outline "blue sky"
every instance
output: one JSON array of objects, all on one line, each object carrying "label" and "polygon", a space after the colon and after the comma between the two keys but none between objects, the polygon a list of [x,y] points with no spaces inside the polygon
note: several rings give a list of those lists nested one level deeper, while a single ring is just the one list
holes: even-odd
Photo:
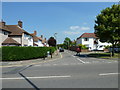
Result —
[{"label": "blue sky", "polygon": [[58,34],[56,35],[58,43],[63,43],[65,37],[69,37],[72,40],[76,39],[78,37],[82,34],[86,32],[87,33],[93,33],[94,31],[94,24],[95,16],[99,14],[101,10],[106,9],[104,8],[109,7],[114,4],[116,3],[114,2],[3,2],[2,5],[2,17],[6,24],[11,25],[16,25],[18,20],[24,21],[23,22],[23,29],[24,29],[30,33],[33,33],[35,29],[37,32],[37,36],[38,36],[42,35],[48,39],[49,37],[54,36],[54,32]]}]

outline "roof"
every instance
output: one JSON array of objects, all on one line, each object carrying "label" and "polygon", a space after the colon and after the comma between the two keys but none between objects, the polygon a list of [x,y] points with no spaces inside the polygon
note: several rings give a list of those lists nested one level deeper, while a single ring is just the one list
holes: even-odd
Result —
[{"label": "roof", "polygon": [[7,38],[7,39],[3,41],[2,45],[9,44],[22,45],[10,37]]},{"label": "roof", "polygon": [[93,33],[84,33],[78,38],[76,39],[83,38],[97,38],[97,36]]},{"label": "roof", "polygon": [[44,41],[41,37],[37,37],[34,33],[30,34],[33,36],[33,40],[36,42],[39,40],[43,42],[41,43],[45,43],[45,39]]},{"label": "roof", "polygon": [[10,31],[11,31],[10,35],[22,35],[22,33],[25,33],[30,35],[30,34],[17,25],[6,25],[6,26],[9,30]]},{"label": "roof", "polygon": [[37,37],[40,38],[38,39],[42,41],[43,39],[41,37]]},{"label": "roof", "polygon": [[44,40],[43,38],[42,43],[46,43],[47,42],[45,38]]},{"label": "roof", "polygon": [[33,34],[30,35],[33,36],[33,41],[36,42],[40,39],[35,35]]},{"label": "roof", "polygon": [[33,43],[34,46],[39,46],[37,44]]},{"label": "roof", "polygon": [[4,31],[10,32],[10,31],[6,25],[4,26],[3,27],[2,22],[0,22],[0,29],[2,29]]}]

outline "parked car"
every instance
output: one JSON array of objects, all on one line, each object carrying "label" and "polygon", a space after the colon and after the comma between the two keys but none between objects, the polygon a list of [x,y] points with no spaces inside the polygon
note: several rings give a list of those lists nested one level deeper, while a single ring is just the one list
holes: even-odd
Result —
[{"label": "parked car", "polygon": [[59,52],[64,52],[64,50],[65,49],[61,48],[60,47]]}]

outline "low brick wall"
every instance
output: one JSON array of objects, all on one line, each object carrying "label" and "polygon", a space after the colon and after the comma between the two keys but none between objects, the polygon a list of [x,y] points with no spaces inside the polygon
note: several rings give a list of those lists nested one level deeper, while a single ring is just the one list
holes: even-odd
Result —
[{"label": "low brick wall", "polygon": [[81,49],[81,52],[89,52],[89,50],[87,49]]},{"label": "low brick wall", "polygon": [[104,49],[104,52],[109,52],[109,49]]},{"label": "low brick wall", "polygon": [[[70,47],[69,50],[74,51],[76,51],[77,47],[78,46],[72,46],[74,47]],[[89,52],[89,50],[87,49],[81,49],[81,52]]]}]

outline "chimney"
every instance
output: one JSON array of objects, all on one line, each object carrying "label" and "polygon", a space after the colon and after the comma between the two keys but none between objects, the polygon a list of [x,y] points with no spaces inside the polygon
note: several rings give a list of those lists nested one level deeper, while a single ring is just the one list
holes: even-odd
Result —
[{"label": "chimney", "polygon": [[42,40],[43,39],[43,35],[41,35]]},{"label": "chimney", "polygon": [[2,27],[4,27],[6,23],[2,20]]},{"label": "chimney", "polygon": [[22,28],[22,21],[19,20],[18,22],[18,26]]},{"label": "chimney", "polygon": [[34,35],[36,36],[37,35],[37,31],[34,31]]}]

